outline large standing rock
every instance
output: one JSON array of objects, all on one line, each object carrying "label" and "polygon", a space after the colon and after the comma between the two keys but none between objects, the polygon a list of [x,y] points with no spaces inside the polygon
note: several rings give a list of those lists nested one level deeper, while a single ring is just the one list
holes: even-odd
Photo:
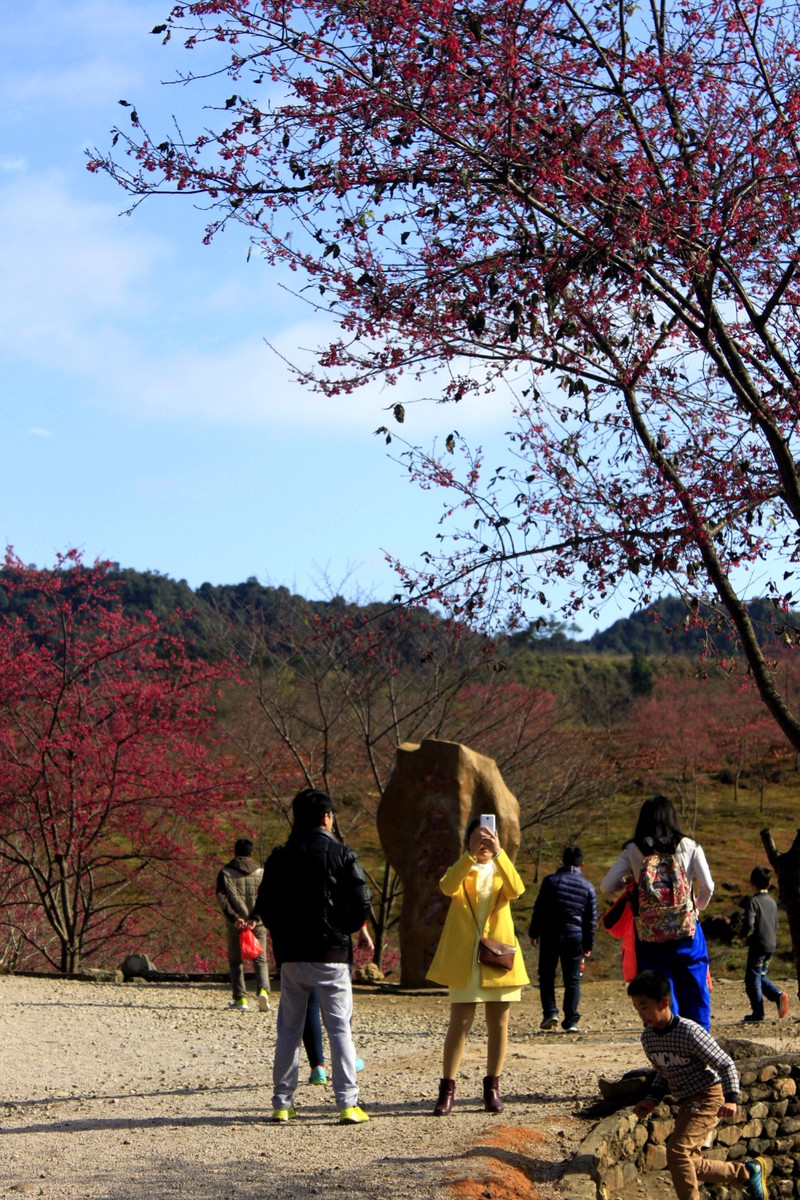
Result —
[{"label": "large standing rock", "polygon": [[396,766],[381,799],[377,815],[378,833],[386,856],[403,881],[403,896],[399,927],[402,986],[424,986],[426,972],[434,954],[449,903],[437,883],[446,870],[464,851],[464,832],[472,819],[484,813],[495,813],[500,843],[513,860],[520,844],[519,804],[504,782],[494,761],[457,742],[429,739],[419,745],[407,743],[398,748]]}]

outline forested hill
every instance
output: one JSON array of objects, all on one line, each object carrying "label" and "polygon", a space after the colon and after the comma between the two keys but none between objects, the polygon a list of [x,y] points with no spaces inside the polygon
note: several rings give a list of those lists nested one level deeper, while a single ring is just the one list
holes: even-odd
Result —
[{"label": "forested hill", "polygon": [[[524,631],[511,636],[512,643],[548,653],[627,655],[639,654],[664,656],[671,653],[694,657],[703,652],[709,638],[718,652],[730,652],[734,646],[724,629],[704,626],[696,621],[685,601],[677,597],[667,596],[625,618],[619,619],[606,629],[595,633],[588,639],[577,639],[571,635],[575,628],[560,626],[530,626]],[[748,609],[762,643],[779,640],[787,630],[795,634],[800,634],[800,614],[795,612],[782,613],[767,599],[750,602]]]},{"label": "forested hill", "polygon": [[[110,574],[120,582],[120,592],[126,610],[132,614],[153,611],[160,619],[179,617],[179,621],[202,655],[208,646],[209,617],[215,613],[227,618],[241,613],[257,619],[263,632],[273,629],[277,643],[288,626],[314,619],[332,622],[374,620],[376,625],[385,623],[386,604],[357,605],[337,596],[327,600],[310,600],[291,592],[288,588],[265,586],[252,577],[238,584],[213,585],[206,582],[196,589],[160,573],[116,568]],[[539,654],[633,656],[698,655],[704,648],[707,631],[694,622],[684,600],[666,596],[650,606],[616,622],[586,639],[577,638],[578,628],[554,622],[536,623],[507,637],[508,648]],[[779,639],[787,628],[799,633],[800,613],[779,613],[769,600],[758,600],[749,606],[763,642]],[[427,612],[407,621],[409,657],[414,658],[415,631],[424,628],[427,634],[438,620]],[[0,614],[14,612],[15,598],[5,594],[0,570]],[[723,633],[711,630],[717,651],[731,650],[730,642]],[[499,638],[499,651],[507,639]]]}]

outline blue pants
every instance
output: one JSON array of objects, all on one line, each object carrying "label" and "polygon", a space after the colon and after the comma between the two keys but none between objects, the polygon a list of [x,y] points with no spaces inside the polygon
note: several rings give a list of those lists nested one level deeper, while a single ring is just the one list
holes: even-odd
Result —
[{"label": "blue pants", "polygon": [[583,954],[582,939],[578,937],[540,938],[538,967],[540,996],[544,1021],[558,1016],[558,1010],[555,998],[555,977],[557,965],[560,961],[564,986],[564,1019],[562,1024],[565,1029],[578,1023],[580,1016],[579,1008],[580,994],[580,965]]},{"label": "blue pants", "polygon": [[745,989],[751,1005],[753,1016],[763,1020],[764,1014],[764,996],[777,1004],[782,996],[782,990],[767,975],[771,955],[762,953],[757,949],[749,949],[748,954],[745,977]]},{"label": "blue pants", "polygon": [[636,942],[637,971],[652,970],[660,972],[669,979],[672,990],[672,1011],[694,1021],[708,1031],[710,1027],[711,1008],[708,984],[708,955],[706,941],[701,927],[698,922],[693,938],[680,941],[656,943]]}]

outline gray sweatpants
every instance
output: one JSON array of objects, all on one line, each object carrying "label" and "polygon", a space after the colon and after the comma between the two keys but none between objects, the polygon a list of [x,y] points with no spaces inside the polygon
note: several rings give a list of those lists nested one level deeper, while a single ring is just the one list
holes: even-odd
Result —
[{"label": "gray sweatpants", "polygon": [[329,1038],[331,1062],[331,1078],[336,1104],[339,1109],[356,1106],[358,1102],[354,1047],[351,1030],[352,1006],[351,970],[348,964],[292,962],[282,964],[280,1001],[277,1020],[277,1036],[273,1067],[273,1108],[287,1109],[293,1106],[298,1080],[300,1049],[309,993],[312,987],[317,989],[322,1019]]}]

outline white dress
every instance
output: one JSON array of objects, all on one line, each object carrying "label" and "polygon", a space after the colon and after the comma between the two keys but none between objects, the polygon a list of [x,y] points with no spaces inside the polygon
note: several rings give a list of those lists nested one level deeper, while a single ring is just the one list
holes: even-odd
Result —
[{"label": "white dress", "polygon": [[521,987],[481,987],[480,966],[477,959],[479,931],[484,929],[489,915],[492,896],[493,877],[495,872],[495,863],[491,860],[486,863],[476,863],[471,869],[471,873],[476,871],[477,921],[473,946],[470,981],[467,986],[459,988],[449,987],[449,1003],[515,1002],[521,999]]}]

